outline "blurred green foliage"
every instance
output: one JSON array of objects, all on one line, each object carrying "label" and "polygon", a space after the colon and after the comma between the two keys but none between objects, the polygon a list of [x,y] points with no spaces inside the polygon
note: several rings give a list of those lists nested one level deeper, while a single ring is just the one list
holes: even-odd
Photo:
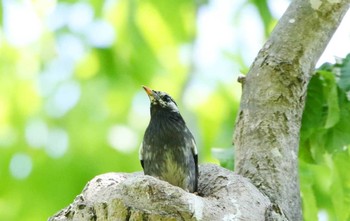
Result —
[{"label": "blurred green foliage", "polygon": [[320,67],[312,78],[308,88],[308,95],[302,122],[299,160],[300,164],[301,188],[303,198],[304,214],[305,220],[317,220],[319,211],[326,212],[329,220],[350,220],[350,174],[348,170],[350,167],[350,151],[349,147],[350,141],[350,83],[349,79],[350,75],[350,54],[345,58],[340,60],[334,64],[326,63]]},{"label": "blurred green foliage", "polygon": [[[49,1],[40,0],[36,1],[0,1],[0,220],[43,220],[69,204],[91,178],[99,174],[111,171],[133,172],[141,170],[138,158],[138,148],[149,119],[149,102],[140,85],[168,92],[175,98],[188,125],[195,135],[199,149],[201,162],[217,162],[216,158],[226,158],[221,162],[227,167],[233,168],[233,161],[227,159],[234,155],[230,148],[234,123],[240,95],[240,86],[234,79],[239,70],[249,70],[243,57],[246,48],[240,48],[236,51],[224,48],[221,60],[234,65],[228,67],[230,77],[224,76],[221,64],[207,73],[196,64],[196,48],[199,43],[198,19],[200,11],[205,11],[208,4],[214,7],[213,1],[180,1],[130,0]],[[349,107],[346,93],[349,89],[349,63],[347,58],[338,64],[331,64],[316,73],[310,84],[303,122],[300,152],[300,171],[305,220],[315,220],[319,211],[326,211],[331,220],[346,220],[349,216],[349,179],[347,171],[349,167],[349,124]],[[263,24],[263,36],[267,36],[276,22],[269,9],[269,1],[252,1],[246,1],[240,6],[253,5]],[[238,9],[232,15],[232,25],[237,25],[237,21],[246,11]],[[21,25],[27,21],[39,26]]]},{"label": "blurred green foliage", "polygon": [[[199,147],[201,162],[218,162],[211,156],[210,147],[215,146],[230,146],[235,114],[240,94],[234,94],[231,88],[235,85],[239,92],[239,85],[234,82],[211,82],[212,87],[208,93],[200,93],[209,89],[194,85],[198,74],[193,74],[192,51],[196,34],[196,15],[199,5],[194,1],[183,0],[175,1],[134,0],[106,1],[42,1],[4,1],[0,3],[2,25],[0,32],[0,220],[44,220],[73,201],[75,196],[80,193],[86,183],[96,175],[112,171],[129,172],[141,171],[141,167],[138,158],[138,148],[149,120],[149,99],[140,86],[144,85],[170,93],[177,101],[183,114],[195,136]],[[17,27],[21,23],[27,24]]]}]

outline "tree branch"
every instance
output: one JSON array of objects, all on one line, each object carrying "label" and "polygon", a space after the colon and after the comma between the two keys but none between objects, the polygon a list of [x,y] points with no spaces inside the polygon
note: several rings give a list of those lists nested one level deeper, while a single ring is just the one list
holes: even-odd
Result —
[{"label": "tree branch", "polygon": [[349,7],[349,0],[320,1],[294,0],[291,4],[275,28],[269,39],[259,53],[246,77],[243,90],[239,114],[237,120],[234,138],[234,142],[236,149],[236,172],[248,178],[275,203],[281,206],[290,220],[302,220],[298,172],[298,156],[299,134],[307,87],[316,63]]},{"label": "tree branch", "polygon": [[111,173],[100,175],[96,177],[88,183],[81,194],[77,196],[73,203],[59,212],[48,220],[53,221],[84,220],[200,220],[265,220],[266,217],[274,217],[274,220],[287,220],[277,205],[271,204],[268,198],[264,195],[252,184],[247,179],[232,172],[216,165],[208,164],[200,166],[199,192],[200,196],[186,192],[180,188],[173,186],[168,183],[149,176],[145,176],[141,173],[128,174],[126,173]]}]

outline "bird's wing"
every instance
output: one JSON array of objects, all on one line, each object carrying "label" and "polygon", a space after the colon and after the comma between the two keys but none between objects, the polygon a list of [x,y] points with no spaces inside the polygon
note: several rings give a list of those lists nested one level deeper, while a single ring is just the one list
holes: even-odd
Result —
[{"label": "bird's wing", "polygon": [[191,141],[192,141],[192,145],[191,148],[194,159],[195,165],[195,188],[194,192],[197,192],[198,180],[198,152],[194,138],[192,138]]},{"label": "bird's wing", "polygon": [[196,156],[198,155],[198,151],[196,146],[196,142],[195,142],[194,138],[191,138],[192,145],[191,148],[193,155],[197,155]]},{"label": "bird's wing", "polygon": [[139,159],[141,163],[142,168],[144,169],[144,163],[142,155],[143,155],[143,142],[141,142],[139,149]]}]

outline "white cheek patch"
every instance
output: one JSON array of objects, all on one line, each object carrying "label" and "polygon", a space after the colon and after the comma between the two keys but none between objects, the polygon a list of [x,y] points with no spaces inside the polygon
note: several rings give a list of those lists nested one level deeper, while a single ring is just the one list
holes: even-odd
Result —
[{"label": "white cheek patch", "polygon": [[159,103],[163,108],[167,106],[166,102],[162,101],[164,100],[159,100]]},{"label": "white cheek patch", "polygon": [[170,102],[169,104],[168,102],[168,107],[174,112],[179,112],[178,108],[174,102]]}]

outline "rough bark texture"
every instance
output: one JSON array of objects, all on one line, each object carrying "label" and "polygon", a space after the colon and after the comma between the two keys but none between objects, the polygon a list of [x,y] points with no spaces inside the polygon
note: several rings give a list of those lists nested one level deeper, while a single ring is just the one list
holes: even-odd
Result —
[{"label": "rough bark texture", "polygon": [[302,219],[298,172],[298,157],[299,133],[307,86],[316,63],[349,7],[349,0],[332,0],[327,1],[311,0],[294,0],[281,19],[255,60],[244,82],[240,110],[235,129],[234,144],[236,148],[236,171],[251,180],[253,184],[269,197],[271,201],[281,206],[289,219],[294,221]]},{"label": "rough bark texture", "polygon": [[53,221],[84,220],[188,220],[201,220],[210,221],[221,220],[225,221],[236,220],[286,220],[280,208],[276,205],[270,203],[269,199],[245,178],[213,164],[208,164],[200,166],[199,195],[192,194],[185,191],[168,183],[149,176],[145,176],[141,173],[128,174],[126,173],[108,173],[96,177],[88,183],[81,194],[77,196],[73,203],[59,212],[48,220]]}]

